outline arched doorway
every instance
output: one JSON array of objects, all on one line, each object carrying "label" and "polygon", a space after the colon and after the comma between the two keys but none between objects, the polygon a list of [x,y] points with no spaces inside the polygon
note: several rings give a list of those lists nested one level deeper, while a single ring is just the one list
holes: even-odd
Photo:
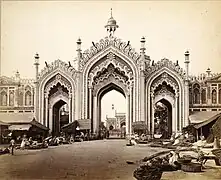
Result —
[{"label": "arched doorway", "polygon": [[57,84],[50,89],[48,96],[48,106],[46,103],[46,112],[48,109],[48,113],[46,113],[48,116],[48,125],[50,129],[52,136],[59,136],[61,131],[61,127],[69,123],[69,108],[68,108],[70,104],[69,103],[68,97],[69,93],[68,89],[62,85],[58,82]]},{"label": "arched doorway", "polygon": [[154,134],[158,134],[162,135],[161,138],[167,139],[165,138],[170,138],[172,134],[172,107],[171,103],[167,100],[163,98],[164,99],[159,100],[155,105],[154,120]]},{"label": "arched doorway", "polygon": [[[133,97],[134,99],[133,92],[133,78],[131,74],[129,73],[132,73],[130,67],[126,66],[127,64],[126,65],[125,61],[121,68],[120,63],[121,62],[116,62],[108,61],[106,65],[101,68],[97,68],[96,63],[89,72],[90,76],[88,84],[89,84],[89,107],[88,109],[89,117],[92,117],[92,132],[96,134],[99,132],[99,127],[101,120],[101,100],[104,95],[109,92],[113,90],[115,90],[122,94],[125,97],[126,101],[126,128],[127,134],[128,136],[131,132],[131,123],[133,116]],[[103,61],[99,62],[97,63],[103,63],[101,62]]]},{"label": "arched doorway", "polygon": [[103,122],[109,135],[109,138],[121,138],[124,137],[120,134],[122,134],[121,122],[123,118],[125,123],[126,113],[126,96],[123,89],[115,84],[114,83],[110,83],[110,84],[101,89],[98,94],[98,105],[99,103],[98,111],[99,117],[98,115],[99,123]]},{"label": "arched doorway", "polygon": [[[64,124],[65,126],[64,121],[62,121],[62,117],[63,117],[65,116],[61,114],[63,105],[67,104],[66,103],[65,101],[61,100],[60,100],[54,104],[53,109],[53,121],[52,136],[59,136],[61,131],[61,128]],[[68,124],[68,121],[66,121],[66,124]]]}]

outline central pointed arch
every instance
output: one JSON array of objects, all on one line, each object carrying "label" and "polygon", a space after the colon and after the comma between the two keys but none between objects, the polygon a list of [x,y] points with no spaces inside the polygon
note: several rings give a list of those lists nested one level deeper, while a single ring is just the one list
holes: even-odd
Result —
[{"label": "central pointed arch", "polygon": [[[82,97],[83,102],[81,102],[82,108],[82,118],[93,119],[93,123],[95,123],[95,119],[99,117],[99,111],[95,112],[94,107],[97,108],[97,102],[100,101],[102,94],[111,89],[114,89],[122,93],[128,100],[128,108],[130,105],[130,110],[128,110],[128,121],[132,122],[132,116],[134,119],[138,119],[138,104],[139,106],[138,99],[138,78],[139,74],[137,66],[136,61],[135,61],[121,52],[119,50],[118,52],[116,47],[110,45],[109,47],[95,55],[90,59],[88,60],[83,68],[82,72],[83,84],[83,99]],[[94,125],[93,131],[99,127]],[[127,134],[130,131],[128,125]],[[90,112],[93,111],[93,113]]]}]

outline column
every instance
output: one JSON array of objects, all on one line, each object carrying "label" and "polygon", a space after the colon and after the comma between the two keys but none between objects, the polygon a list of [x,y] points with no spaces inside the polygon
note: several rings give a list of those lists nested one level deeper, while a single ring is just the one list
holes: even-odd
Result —
[{"label": "column", "polygon": [[[175,98],[175,115],[176,127],[176,131],[180,131],[181,129],[181,122],[178,118],[178,96],[176,93]],[[179,124],[178,122],[179,120]]]},{"label": "column", "polygon": [[9,106],[10,100],[9,101],[10,97],[10,92],[8,87],[7,89],[7,106]]},{"label": "column", "polygon": [[154,110],[155,112],[154,107],[154,95],[152,91],[151,95],[151,99],[152,113],[151,115],[152,119],[151,117],[152,125],[152,132],[151,133],[153,137],[154,134],[154,123],[155,125],[154,120]]},{"label": "column", "polygon": [[52,132],[53,124],[53,110],[50,104],[49,106],[49,119],[48,126],[50,130],[49,131],[50,134]]},{"label": "column", "polygon": [[92,94],[92,87],[89,87],[89,118],[91,121],[92,117],[92,97],[93,99]]},{"label": "column", "polygon": [[48,94],[45,94],[46,105],[45,112],[45,118],[44,125],[47,126],[48,122]]},{"label": "column", "polygon": [[72,94],[70,92],[69,97],[69,123],[73,122],[72,121],[72,116],[71,118],[72,111],[72,107],[71,102],[72,104]]},{"label": "column", "polygon": [[176,114],[176,108],[175,101],[174,99],[172,106],[172,132],[177,132],[177,127]]},{"label": "column", "polygon": [[145,101],[145,78],[144,73],[142,70],[140,76],[140,117],[139,121],[145,121],[145,103],[144,105]]},{"label": "column", "polygon": [[130,96],[128,93],[126,96],[126,106],[127,110],[126,115],[126,137],[129,138],[130,136]]},{"label": "column", "polygon": [[132,132],[133,117],[133,88],[131,85],[130,90],[130,118],[129,123],[130,121],[129,128],[129,136],[131,136]]},{"label": "column", "polygon": [[185,101],[184,99],[184,112],[185,110],[184,115],[184,122],[183,126],[186,127],[189,123],[189,82],[187,81],[185,81],[185,91],[184,95],[185,93],[184,97]]},{"label": "column", "polygon": [[98,133],[97,130],[98,132],[97,124],[98,124],[97,120],[98,122],[97,115],[97,96],[94,96],[93,99],[93,104],[94,102],[93,109],[94,107],[93,112],[93,133]]}]

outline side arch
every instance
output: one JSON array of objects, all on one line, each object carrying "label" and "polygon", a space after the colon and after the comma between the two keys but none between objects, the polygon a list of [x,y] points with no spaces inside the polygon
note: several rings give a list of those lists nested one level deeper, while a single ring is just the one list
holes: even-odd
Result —
[{"label": "side arch", "polygon": [[[70,92],[69,93],[71,101],[72,113],[71,119],[74,120],[76,116],[76,109],[75,111],[76,104],[75,100],[76,88],[77,88],[75,80],[73,80],[71,76],[68,75],[70,74],[64,73],[66,72],[61,70],[63,69],[55,69],[55,70],[50,72],[49,74],[45,75],[43,79],[41,79],[41,80],[38,84],[36,92],[36,100],[37,104],[35,107],[36,114],[36,118],[42,123],[43,123],[43,117],[44,111],[42,110],[44,107],[44,99],[47,98],[47,93],[43,90],[45,90],[45,87],[49,80],[59,74],[60,75],[64,77],[71,85],[71,87],[69,87]],[[59,83],[59,80],[58,81]]]},{"label": "side arch", "polygon": [[[178,85],[178,89],[176,92],[176,97],[178,102],[177,107],[179,107],[178,111],[179,115],[178,119],[180,120],[180,129],[188,123],[182,121],[188,119],[187,114],[186,116],[185,111],[189,110],[189,107],[188,107],[184,107],[187,106],[187,102],[183,101],[185,100],[184,95],[185,97],[185,86],[183,78],[178,74],[172,70],[166,67],[163,67],[149,76],[146,81],[146,95],[147,93],[146,100],[147,104],[146,108],[147,116],[148,117],[147,120],[148,128],[151,129],[150,125],[153,118],[151,114],[152,114],[153,98],[154,97],[153,93],[153,89],[151,89],[154,80],[161,76],[163,73],[167,73],[168,75],[172,76]],[[163,83],[164,79],[164,77],[160,77],[163,79],[161,80]],[[185,108],[185,110],[183,109]]]}]

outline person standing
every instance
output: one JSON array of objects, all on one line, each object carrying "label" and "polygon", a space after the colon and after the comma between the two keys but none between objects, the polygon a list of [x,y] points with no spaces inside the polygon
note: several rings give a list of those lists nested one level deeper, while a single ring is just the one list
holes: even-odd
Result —
[{"label": "person standing", "polygon": [[12,155],[14,155],[15,141],[13,138],[10,142],[11,152]]}]

